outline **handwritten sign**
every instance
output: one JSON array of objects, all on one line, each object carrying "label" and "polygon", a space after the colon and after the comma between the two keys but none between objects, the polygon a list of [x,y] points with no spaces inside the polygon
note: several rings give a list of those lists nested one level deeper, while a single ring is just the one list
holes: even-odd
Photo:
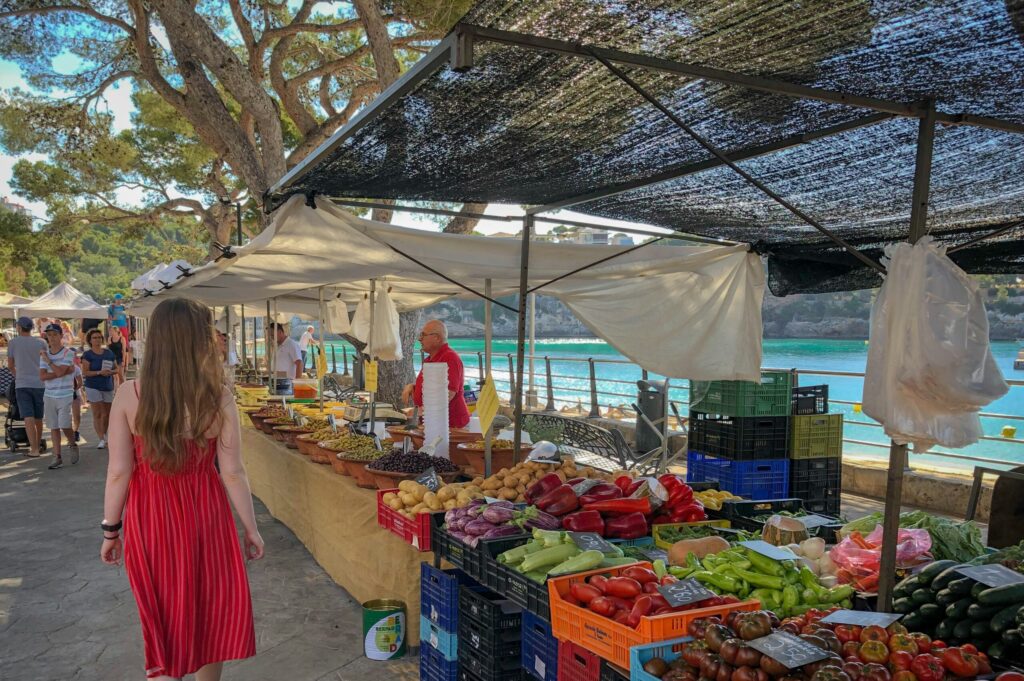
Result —
[{"label": "handwritten sign", "polygon": [[304,427],[308,424],[308,419],[307,417],[303,415],[299,415],[296,420],[299,426]]},{"label": "handwritten sign", "polygon": [[597,533],[591,533],[569,532],[569,535],[580,551],[595,550],[605,554],[613,553],[617,553],[614,547]]},{"label": "handwritten sign", "polygon": [[844,624],[865,627],[875,625],[885,628],[902,618],[902,614],[885,613],[869,611],[839,610],[822,619],[822,622],[829,624]]},{"label": "handwritten sign", "polygon": [[748,541],[739,542],[739,545],[774,560],[795,560],[796,556],[790,552],[775,546],[767,542],[758,540]]},{"label": "handwritten sign", "polygon": [[650,547],[644,547],[636,549],[639,553],[647,557],[648,560],[652,562],[659,560],[666,561],[668,560],[668,555],[666,551],[660,548]]},{"label": "handwritten sign", "polygon": [[378,365],[376,360],[364,362],[364,386],[366,390],[372,393],[377,391],[378,383]]},{"label": "handwritten sign", "polygon": [[416,482],[428,488],[431,492],[435,492],[442,486],[442,482],[434,467],[430,467],[415,479]]},{"label": "handwritten sign", "polygon": [[693,578],[688,578],[672,583],[657,586],[658,592],[665,598],[670,607],[677,607],[694,603],[714,597],[716,595]]},{"label": "handwritten sign", "polygon": [[287,414],[290,420],[291,419],[294,423],[295,419],[295,413],[293,407],[289,406],[287,408]]},{"label": "handwritten sign", "polygon": [[1024,582],[1024,575],[999,564],[986,565],[958,568],[959,573],[989,587],[994,587],[1020,583]]},{"label": "handwritten sign", "polygon": [[827,652],[789,633],[779,631],[761,638],[750,641],[749,645],[763,654],[768,656],[790,669],[796,668],[829,657]]},{"label": "handwritten sign", "polygon": [[836,520],[835,519],[813,514],[815,515],[809,515],[797,518],[808,530],[816,528],[825,525],[835,524]]}]

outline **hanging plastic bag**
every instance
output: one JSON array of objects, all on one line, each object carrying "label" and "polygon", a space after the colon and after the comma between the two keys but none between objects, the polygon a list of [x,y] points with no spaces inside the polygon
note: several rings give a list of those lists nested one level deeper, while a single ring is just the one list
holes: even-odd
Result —
[{"label": "hanging plastic bag", "polygon": [[[871,593],[876,592],[880,569],[883,528],[879,523],[869,535],[863,536],[858,532],[851,533],[829,552],[829,557],[838,569],[836,575],[839,582],[851,584],[861,591]],[[896,568],[908,568],[931,560],[930,550],[933,542],[930,535],[926,529],[900,529],[897,536]]]},{"label": "hanging plastic bag", "polygon": [[336,298],[329,301],[324,304],[325,326],[326,330],[335,334],[345,334],[350,332],[351,326],[349,319],[347,306],[344,301]]},{"label": "hanging plastic bag", "polygon": [[401,360],[403,356],[401,343],[399,314],[387,290],[376,292],[375,299],[371,348],[373,349],[373,355],[378,359],[388,361]]},{"label": "hanging plastic bag", "polygon": [[370,309],[369,298],[367,294],[357,305],[350,324],[350,334],[361,342],[366,343],[369,335]]}]

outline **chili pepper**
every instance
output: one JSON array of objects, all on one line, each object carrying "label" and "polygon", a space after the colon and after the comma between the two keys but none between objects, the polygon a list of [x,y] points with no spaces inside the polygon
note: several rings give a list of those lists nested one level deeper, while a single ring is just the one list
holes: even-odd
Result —
[{"label": "chili pepper", "polygon": [[775,590],[782,590],[784,585],[782,578],[775,576],[770,576],[749,571],[738,568],[734,568],[736,574],[743,580],[754,586]]},{"label": "chili pepper", "polygon": [[766,574],[773,575],[777,575],[781,576],[783,572],[781,565],[777,562],[750,549],[745,549],[746,558],[751,562],[755,569]]},{"label": "chili pepper", "polygon": [[650,502],[649,498],[631,499],[621,498],[595,502],[584,506],[584,510],[595,510],[603,513],[624,515],[628,514],[637,513],[644,515],[649,514],[651,510]]},{"label": "chili pepper", "polygon": [[595,502],[621,498],[623,495],[622,490],[614,485],[605,483],[598,485],[589,490],[586,494],[580,496],[580,503],[584,506]]},{"label": "chili pepper", "polygon": [[577,532],[591,532],[603,535],[605,528],[605,524],[604,520],[599,512],[585,510],[568,514],[562,518],[562,527],[568,531]]},{"label": "chili pepper", "polygon": [[[633,539],[646,536],[647,530],[646,520],[641,512],[635,512],[611,518],[605,521],[605,536],[610,538]],[[610,502],[599,502],[602,503],[615,503],[615,501]]]},{"label": "chili pepper", "polygon": [[532,504],[551,491],[560,487],[563,483],[556,473],[549,473],[527,488],[525,492],[525,498],[527,502]]},{"label": "chili pepper", "polygon": [[562,483],[560,486],[548,492],[534,502],[539,509],[551,515],[558,516],[565,515],[579,508],[579,501],[571,486]]},{"label": "chili pepper", "polygon": [[699,571],[691,574],[691,577],[704,584],[709,584],[727,592],[736,591],[739,587],[739,583],[734,579],[730,577],[708,571]]}]

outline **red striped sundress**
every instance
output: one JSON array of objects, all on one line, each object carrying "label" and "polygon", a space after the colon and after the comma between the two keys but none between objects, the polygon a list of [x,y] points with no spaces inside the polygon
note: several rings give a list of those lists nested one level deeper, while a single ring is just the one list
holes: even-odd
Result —
[{"label": "red striped sundress", "polygon": [[154,472],[142,457],[142,440],[136,436],[134,440],[135,469],[131,478],[124,518],[124,555],[126,570],[139,610],[143,634],[147,678],[164,675],[180,678],[212,663],[255,656],[255,641],[251,597],[239,540],[223,484],[215,468],[216,440],[210,440],[204,451],[194,444],[188,445],[192,457],[184,470],[171,476]]}]

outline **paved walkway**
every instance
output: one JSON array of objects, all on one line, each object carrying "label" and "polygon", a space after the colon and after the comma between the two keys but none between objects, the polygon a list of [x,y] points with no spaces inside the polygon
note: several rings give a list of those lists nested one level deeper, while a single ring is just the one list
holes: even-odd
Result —
[{"label": "paved walkway", "polygon": [[[98,557],[107,451],[94,449],[89,412],[83,414],[83,436],[87,438],[79,465],[49,472],[50,456],[32,459],[0,449],[0,679],[44,681],[112,681],[144,679],[141,635],[136,607],[123,569],[103,565]],[[227,664],[223,678],[253,681],[357,681],[384,673],[401,681],[419,678],[415,658],[392,663],[371,662],[362,655],[361,607],[330,579],[288,529],[271,517],[264,506],[256,501],[257,518],[268,550],[264,560],[248,565],[255,612],[258,657]]]}]

